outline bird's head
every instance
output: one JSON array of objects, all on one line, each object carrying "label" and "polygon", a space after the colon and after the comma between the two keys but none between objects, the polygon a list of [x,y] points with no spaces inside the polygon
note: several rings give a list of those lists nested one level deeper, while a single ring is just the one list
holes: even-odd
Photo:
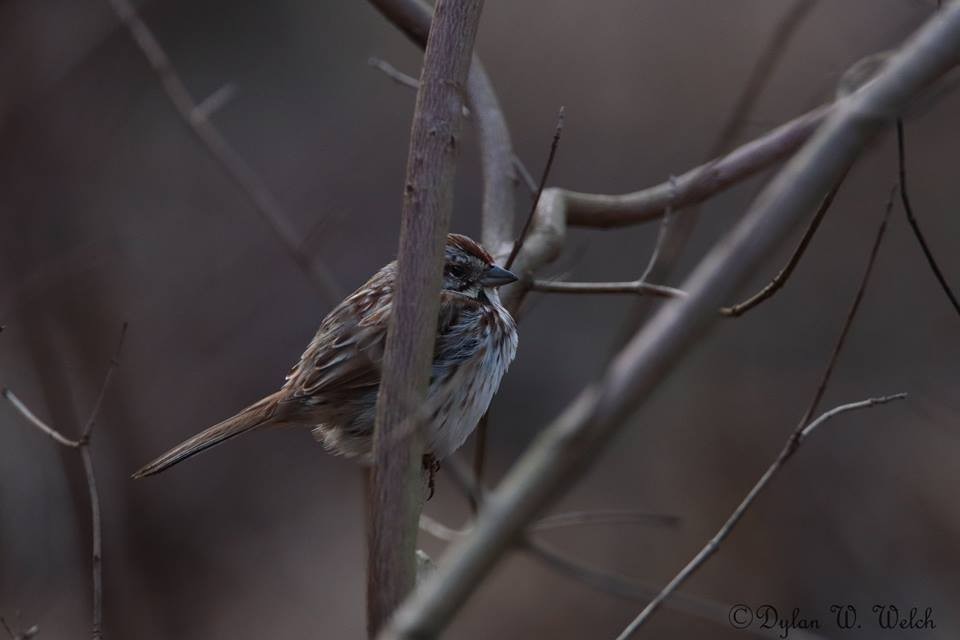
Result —
[{"label": "bird's head", "polygon": [[446,242],[443,286],[445,290],[455,291],[473,298],[480,298],[485,289],[489,291],[518,280],[513,273],[495,264],[494,259],[483,247],[469,237],[458,234],[449,234]]}]

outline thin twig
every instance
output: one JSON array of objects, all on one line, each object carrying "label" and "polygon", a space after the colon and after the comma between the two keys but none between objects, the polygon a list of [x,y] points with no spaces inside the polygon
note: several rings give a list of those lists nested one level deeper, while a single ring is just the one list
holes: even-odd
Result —
[{"label": "thin twig", "polygon": [[520,158],[515,155],[514,158],[514,166],[520,180],[526,187],[531,197],[536,198],[539,190],[538,185],[529,170]]},{"label": "thin twig", "polygon": [[874,406],[892,400],[905,398],[907,394],[900,394],[844,405],[827,412],[811,423],[811,419],[827,388],[865,293],[884,236],[896,191],[896,185],[891,190],[867,260],[866,266],[834,346],[809,405],[778,456],[717,533],[701,550],[640,613],[616,639],[625,640],[646,621],[663,601],[706,562],[717,550],[748,508],[777,472],[793,455],[807,436],[818,426],[827,420],[843,412]]},{"label": "thin twig", "polygon": [[45,434],[61,445],[72,448],[78,448],[83,443],[79,440],[73,440],[64,436],[40,419],[8,388],[2,389],[2,396],[29,422]]},{"label": "thin twig", "polygon": [[[609,364],[598,381],[584,389],[550,425],[544,428],[499,484],[489,501],[496,507],[481,510],[471,535],[451,545],[430,575],[425,578],[395,613],[380,639],[409,639],[438,636],[528,524],[586,472],[590,465],[630,417],[671,374],[688,350],[718,317],[717,311],[744,280],[816,205],[868,143],[906,108],[911,99],[956,65],[960,52],[960,4],[951,3],[911,35],[874,79],[858,91],[838,101],[829,118],[800,152],[794,156],[757,198],[731,232],[711,249],[681,287],[689,297],[664,304]],[[526,247],[545,241],[542,227],[531,233]],[[549,189],[544,191],[543,202],[548,202]]]},{"label": "thin twig", "polygon": [[86,442],[90,439],[95,423],[108,388],[116,369],[119,365],[119,359],[124,343],[129,323],[125,322],[122,325],[120,334],[116,348],[110,362],[99,392],[89,417],[83,429],[81,437],[81,442]]},{"label": "thin twig", "polygon": [[[527,217],[518,238],[514,243],[505,264],[506,269],[510,269],[524,243],[534,218],[538,204],[555,157],[563,127],[565,114],[565,108],[561,106],[558,113],[555,130],[547,160]],[[489,410],[481,417],[474,440],[474,472],[476,477],[482,481],[486,456],[486,446],[489,428]],[[515,165],[523,166],[515,155]],[[472,503],[472,508],[475,514],[477,507],[476,503]]]},{"label": "thin twig", "polygon": [[419,89],[419,83],[418,79],[401,71],[388,62],[379,58],[372,56],[368,58],[368,65],[380,71],[393,81],[402,86],[415,90]]},{"label": "thin twig", "polygon": [[98,640],[102,638],[103,620],[103,590],[102,567],[102,530],[100,501],[89,443],[85,442],[79,449],[87,485],[90,503],[92,540],[91,549],[92,603],[93,610],[92,623],[92,640]]},{"label": "thin twig", "polygon": [[832,203],[844,179],[845,174],[823,199],[814,216],[805,231],[801,239],[784,268],[765,286],[746,300],[729,307],[722,307],[720,311],[722,315],[730,317],[738,317],[757,306],[774,295],[786,282],[792,274],[806,250]]},{"label": "thin twig", "polygon": [[527,530],[531,532],[540,532],[572,527],[603,525],[633,525],[673,527],[679,524],[680,518],[674,515],[641,512],[633,510],[610,510],[577,511],[564,512],[546,516],[532,524]]},{"label": "thin twig", "polygon": [[[796,0],[778,22],[768,37],[767,42],[759,54],[754,57],[754,65],[717,137],[705,155],[706,162],[719,157],[728,150],[743,129],[770,80],[775,76],[775,72],[799,27],[819,0]],[[674,269],[698,223],[700,215],[700,206],[698,204],[677,214],[675,223],[658,243],[660,249],[648,266],[644,280],[666,281]],[[617,342],[621,344],[634,332],[639,317],[647,315],[648,307],[643,304],[637,304],[625,324],[625,335]]]},{"label": "thin twig", "polygon": [[896,123],[899,179],[901,200],[908,220],[915,237],[921,248],[927,260],[929,266],[947,297],[958,314],[960,314],[960,303],[948,283],[933,255],[931,250],[920,228],[912,207],[908,193],[906,179],[905,140],[903,121],[898,118]]},{"label": "thin twig", "polygon": [[[20,631],[14,629],[3,616],[0,616],[0,624],[6,632],[11,640],[28,640],[39,634],[39,628],[37,625],[33,625],[27,629]],[[19,620],[19,612],[16,613]]]},{"label": "thin twig", "polygon": [[302,249],[298,233],[291,223],[291,219],[262,179],[228,142],[208,117],[210,111],[208,101],[204,101],[206,107],[197,104],[156,37],[143,20],[130,0],[108,0],[115,13],[128,30],[137,45],[160,80],[165,92],[182,120],[214,159],[222,166],[226,173],[249,199],[255,209],[287,251],[298,268],[330,303],[337,303],[341,297],[339,289],[330,271],[317,260],[310,257]]},{"label": "thin twig", "polygon": [[128,324],[124,322],[121,329],[119,339],[89,417],[84,426],[79,441],[67,438],[41,420],[7,388],[3,390],[2,395],[27,421],[61,445],[78,450],[83,465],[90,503],[92,540],[91,551],[92,607],[92,639],[98,640],[102,639],[103,619],[102,539],[101,506],[90,449],[92,433],[107,390],[118,365],[127,330]]},{"label": "thin twig", "polygon": [[[647,602],[657,594],[657,588],[649,584],[575,560],[538,541],[526,540],[520,549],[552,571],[601,593],[628,600]],[[732,605],[678,592],[663,605],[674,611],[685,614],[729,628],[729,615]],[[759,625],[742,630],[758,637],[782,640],[780,629],[763,629]],[[802,630],[790,629],[790,637],[796,640],[822,640],[820,636]]]},{"label": "thin twig", "polygon": [[[563,512],[546,516],[527,528],[527,533],[536,533],[574,527],[626,525],[669,527],[674,527],[681,521],[678,516],[643,512],[632,510],[597,510],[595,511],[581,511]],[[454,529],[423,513],[420,517],[420,529],[438,539],[449,542],[469,534],[470,526],[459,529]],[[470,499],[470,494],[464,494]]]},{"label": "thin twig", "polygon": [[707,156],[708,159],[719,155],[727,149],[743,128],[768,83],[774,76],[774,72],[781,61],[793,37],[797,32],[799,27],[816,6],[819,0],[797,0],[782,17],[771,33],[764,49],[754,58],[755,64],[732,109],[730,117],[726,122]]},{"label": "thin twig", "polygon": [[[372,56],[367,59],[370,66],[380,71],[399,85],[416,91],[419,87],[419,80],[412,76],[400,70],[390,63],[377,57]],[[530,172],[518,155],[512,154],[512,163],[518,180],[524,184],[532,196],[535,197],[538,189],[537,183]],[[470,117],[470,109],[464,106],[464,116]]]},{"label": "thin twig", "polygon": [[859,286],[849,308],[828,362],[809,405],[798,425],[797,432],[801,429],[810,421],[817,409],[826,391],[834,370],[866,291],[887,226],[892,208],[897,187],[895,184],[890,192],[888,199],[885,205],[881,221],[876,233]]},{"label": "thin twig", "polygon": [[236,84],[229,83],[222,86],[204,99],[195,107],[191,115],[191,119],[197,121],[204,121],[209,119],[215,112],[220,110],[236,96],[237,90]]},{"label": "thin twig", "polygon": [[677,183],[675,176],[670,176],[669,180],[672,192],[671,200],[671,204],[667,206],[661,219],[654,248],[642,273],[639,279],[642,283],[650,280],[657,271],[661,261],[661,255],[665,249],[665,245],[671,240],[671,224],[674,219],[674,211],[672,202],[676,195]]},{"label": "thin twig", "polygon": [[534,280],[530,287],[532,291],[547,293],[592,294],[628,293],[642,295],[649,295],[664,298],[687,298],[687,293],[679,289],[662,285],[647,283],[640,280],[621,282],[574,282],[543,280]]},{"label": "thin twig", "polygon": [[[597,568],[570,558],[546,544],[527,535],[523,535],[516,546],[551,570],[599,592],[616,597],[647,602],[656,595],[657,589],[653,586],[636,582],[629,578]],[[561,526],[587,524],[621,524],[626,522],[672,526],[677,517],[626,511],[572,512],[547,516],[527,529],[527,533],[535,531],[539,524],[544,530],[552,528],[554,523]],[[681,593],[677,593],[664,606],[670,609],[728,626],[729,605]],[[456,484],[468,500],[482,503],[486,492],[484,488],[457,457],[453,456],[445,461],[444,469],[450,472]],[[443,542],[454,542],[470,534],[471,526],[460,529],[451,528],[424,514],[420,521],[420,529]],[[761,637],[775,638],[776,634],[756,627],[747,631]],[[815,640],[820,636],[796,632],[799,639]],[[653,521],[645,520],[652,515]]]},{"label": "thin twig", "polygon": [[[569,226],[607,229],[645,223],[662,218],[666,210],[672,206],[674,211],[696,204],[714,196],[789,157],[810,138],[820,125],[835,111],[835,103],[816,108],[737,148],[720,158],[716,158],[662,183],[627,194],[606,194],[586,193],[553,187],[545,189],[541,196],[534,223],[525,243],[525,249],[517,258],[518,272],[533,273],[561,254]],[[504,303],[511,309],[518,309],[528,289],[520,281],[507,289],[502,295]]]},{"label": "thin twig", "polygon": [[546,182],[554,161],[562,132],[565,118],[565,108],[561,106],[558,113],[555,129],[548,156],[531,208],[519,235],[513,246],[505,265],[506,269],[510,269],[523,246],[531,226]]},{"label": "thin twig", "polygon": [[797,446],[815,429],[831,418],[846,412],[873,407],[892,401],[907,398],[906,392],[893,395],[873,398],[836,407],[822,415],[799,432],[799,437],[793,446],[793,435],[779,456],[758,481],[716,534],[686,566],[670,582],[618,636],[616,640],[626,640],[646,621],[665,599],[669,596],[713,555],[760,493],[783,465],[795,453]]}]

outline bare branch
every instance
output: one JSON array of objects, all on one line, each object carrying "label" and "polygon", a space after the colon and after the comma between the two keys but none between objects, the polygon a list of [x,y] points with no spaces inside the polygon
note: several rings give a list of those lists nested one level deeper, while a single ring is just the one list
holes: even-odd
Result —
[{"label": "bare branch", "polygon": [[[101,508],[90,448],[91,436],[108,387],[117,366],[128,326],[125,321],[122,326],[118,343],[103,380],[98,395],[79,440],[70,440],[42,421],[8,389],[4,389],[2,394],[26,420],[61,445],[78,450],[83,465],[90,503],[92,544],[91,549],[92,609],[92,639],[98,640],[102,639],[103,617],[102,544]],[[34,634],[28,631],[18,637],[29,638]],[[4,621],[4,625],[13,636],[9,628]]]},{"label": "bare branch", "polygon": [[534,280],[530,287],[532,291],[548,293],[601,294],[618,293],[629,293],[641,295],[649,295],[664,298],[686,298],[688,293],[676,288],[647,283],[640,280],[624,282],[573,282],[538,280]]},{"label": "bare branch", "polygon": [[852,301],[826,367],[822,375],[815,393],[797,428],[797,432],[811,420],[825,393],[860,306],[866,291],[886,229],[893,205],[894,195],[897,189],[895,184],[890,192],[881,221],[876,233],[859,286]]},{"label": "bare branch", "polygon": [[411,417],[410,404],[421,406],[427,390],[432,350],[436,334],[443,256],[453,199],[453,181],[462,125],[462,100],[483,0],[440,0],[427,42],[421,79],[413,120],[404,191],[394,299],[388,330],[376,411],[367,587],[369,635],[376,633],[415,584],[417,523],[424,497],[421,476],[424,445],[419,429],[402,439],[393,437]]},{"label": "bare branch", "polygon": [[577,526],[594,525],[633,525],[674,527],[680,522],[680,518],[672,515],[642,512],[634,510],[614,510],[575,511],[558,513],[546,516],[535,522],[527,530],[531,532],[540,532]]},{"label": "bare branch", "polygon": [[[556,573],[579,582],[592,589],[617,597],[647,602],[658,593],[655,587],[573,560],[540,541],[522,535],[517,547]],[[676,517],[627,511],[609,511],[605,512],[568,512],[545,517],[526,531],[535,531],[539,525],[545,529],[553,528],[554,523],[561,526],[588,524],[621,524],[630,523],[672,526],[676,521]],[[730,606],[677,592],[664,606],[679,612],[727,625]],[[450,471],[457,485],[471,501],[483,502],[485,491],[482,485],[456,457],[450,457],[445,469]],[[453,529],[424,514],[420,521],[420,529],[442,541],[453,542],[469,534],[471,528]],[[746,631],[761,637],[779,637],[774,633],[757,628]],[[811,634],[798,634],[800,638],[813,639],[819,637]]]},{"label": "bare branch", "polygon": [[[627,640],[673,592],[712,556],[759,494],[764,489],[775,474],[796,450],[796,446],[790,449],[792,438],[782,453],[767,470],[742,501],[714,537],[701,550],[644,609],[616,639]],[[893,395],[873,398],[836,407],[822,415],[800,432],[799,444],[815,429],[828,420],[846,412],[873,407],[892,401],[907,398],[906,392]]]},{"label": "bare branch", "polygon": [[[371,56],[368,60],[369,65],[381,71],[391,79],[402,86],[416,90],[420,82],[415,78],[401,71],[387,61]],[[533,197],[538,196],[538,185],[528,169],[518,155],[513,153],[511,162],[516,173],[516,180],[523,183]],[[484,244],[490,243],[491,246],[503,244],[504,240],[492,240],[488,238],[484,240]],[[472,101],[483,105],[487,99],[481,100],[480,96],[476,96]],[[470,110],[465,107],[463,112],[466,117],[470,117]],[[502,114],[489,119],[503,121]],[[478,92],[481,96],[486,89],[478,86]],[[492,143],[488,141],[487,146],[492,146]],[[497,137],[503,137],[501,132]],[[499,106],[495,107],[499,112]],[[483,125],[481,123],[481,134]],[[485,212],[488,207],[484,207]]]},{"label": "bare branch", "polygon": [[786,265],[770,282],[759,291],[747,299],[730,307],[722,307],[720,311],[723,315],[731,317],[738,317],[770,298],[783,286],[792,274],[806,250],[832,203],[842,183],[845,176],[843,176],[830,192],[825,196]]},{"label": "bare branch", "polygon": [[[480,147],[484,189],[482,209],[482,244],[496,256],[501,257],[508,252],[513,235],[515,209],[513,189],[517,159],[513,152],[509,131],[492,84],[479,58],[474,55],[467,82],[467,100],[477,128]],[[432,8],[421,0],[369,0],[379,11],[409,38],[421,48],[425,46],[431,22]]]},{"label": "bare branch", "polygon": [[[39,627],[34,625],[24,630],[15,630],[7,621],[4,617],[0,616],[0,626],[2,626],[11,640],[28,640],[39,634]],[[19,611],[17,614],[19,620]]]},{"label": "bare branch", "polygon": [[525,186],[532,197],[537,197],[538,191],[538,185],[529,170],[518,156],[514,155],[514,165],[520,180]]},{"label": "bare branch", "polygon": [[[726,153],[743,129],[768,83],[773,77],[794,35],[807,16],[816,5],[818,0],[796,0],[788,9],[772,31],[766,44],[754,59],[754,65],[718,136],[705,155],[705,162]],[[642,280],[665,281],[669,277],[694,231],[700,218],[700,203],[677,213],[675,224],[665,229],[658,241],[658,250],[652,258]],[[616,343],[621,344],[632,334],[641,317],[648,315],[649,307],[644,304],[637,304],[625,322],[625,333]]]},{"label": "bare branch", "polygon": [[368,64],[372,67],[377,69],[383,73],[389,78],[398,84],[416,91],[419,87],[419,83],[418,79],[401,71],[391,64],[379,58],[371,56],[368,60]]},{"label": "bare branch", "polygon": [[810,421],[826,390],[865,293],[887,226],[896,190],[896,185],[891,191],[870,251],[864,271],[834,346],[809,405],[799,423],[791,434],[779,455],[717,533],[703,548],[644,609],[619,636],[617,640],[625,640],[648,619],[661,603],[713,555],[752,503],[776,473],[792,456],[806,437],[818,426],[827,420],[846,411],[870,407],[893,400],[905,398],[906,394],[875,398],[839,407],[827,412],[815,421]]},{"label": "bare branch", "polygon": [[741,146],[724,156],[712,160],[658,185],[625,195],[607,195],[566,192],[566,218],[569,225],[594,228],[612,228],[648,222],[660,218],[669,206],[676,210],[703,201],[784,159],[797,150],[832,113],[834,105],[825,105],[798,117],[762,136]]},{"label": "bare branch", "polygon": [[190,120],[200,122],[207,120],[217,111],[221,109],[235,97],[237,92],[237,86],[231,82],[222,86],[217,90],[206,98],[194,108]]},{"label": "bare branch", "polygon": [[743,128],[765,88],[774,74],[798,28],[817,5],[819,0],[797,0],[784,14],[770,35],[769,39],[761,52],[755,58],[755,63],[746,82],[731,111],[731,115],[723,127],[707,157],[716,156],[724,152],[733,142]]},{"label": "bare branch", "polygon": [[900,192],[901,199],[908,220],[915,237],[921,248],[927,260],[929,266],[945,294],[958,314],[960,314],[960,302],[950,287],[937,263],[921,230],[913,210],[907,189],[904,131],[903,120],[898,118],[896,126],[897,134],[898,165]]},{"label": "bare branch", "polygon": [[222,90],[200,105],[195,102],[156,37],[139,15],[131,0],[109,0],[111,7],[130,33],[133,39],[160,80],[167,95],[181,119],[208,152],[222,167],[226,173],[249,199],[257,212],[267,224],[305,276],[332,305],[341,299],[339,288],[329,270],[318,261],[306,255],[301,247],[298,234],[280,203],[257,173],[245,162],[208,118],[209,114],[223,102]]},{"label": "bare branch", "polygon": [[545,185],[554,161],[563,129],[565,114],[565,108],[561,106],[558,113],[555,129],[548,156],[531,208],[518,237],[512,248],[505,265],[507,269],[511,268],[519,252],[522,248],[531,225]]},{"label": "bare branch", "polygon": [[[791,156],[809,138],[834,110],[835,106],[831,104],[817,108],[732,151],[726,155],[694,168],[665,182],[636,192],[620,195],[591,194],[556,188],[546,188],[542,195],[523,251],[518,255],[516,273],[531,274],[557,257],[562,249],[568,226],[596,228],[613,228],[649,222],[661,218],[668,209],[677,210],[703,201]],[[509,308],[517,308],[526,291],[521,281],[507,289],[502,297]]]},{"label": "bare branch", "polygon": [[87,442],[91,437],[95,422],[115,371],[118,366],[128,327],[128,323],[124,322],[122,325],[119,338],[114,352],[105,375],[99,392],[89,417],[83,429],[81,437],[81,442]]},{"label": "bare branch", "polygon": [[[643,512],[632,510],[597,510],[593,511],[579,511],[565,512],[549,515],[535,522],[527,530],[528,534],[574,527],[605,525],[603,526],[628,525],[674,527],[679,523],[680,518],[676,516]],[[460,529],[454,529],[425,514],[421,514],[419,524],[421,530],[438,539],[449,542],[469,534],[470,526]]]},{"label": "bare branch", "polygon": [[81,446],[82,442],[78,440],[72,440],[64,436],[36,416],[10,389],[4,388],[2,391],[2,396],[29,422],[56,442],[64,446],[72,448],[77,448]]},{"label": "bare branch", "polygon": [[[529,555],[556,573],[578,582],[596,591],[627,600],[647,602],[656,596],[658,590],[654,586],[574,560],[544,544],[536,541],[528,541],[521,548]],[[729,628],[729,613],[732,605],[677,592],[663,605],[671,610],[685,614]],[[760,637],[781,640],[781,631],[777,629],[763,629],[756,625],[742,631]],[[802,630],[790,629],[791,638],[803,640],[816,640],[822,637]]]},{"label": "bare branch", "polygon": [[103,619],[103,590],[102,567],[102,530],[100,501],[89,444],[85,442],[79,449],[84,470],[90,503],[91,517],[91,568],[92,590],[92,640],[98,640],[102,639]]},{"label": "bare branch", "polygon": [[[732,232],[710,251],[682,288],[689,293],[688,298],[666,302],[612,362],[599,382],[586,389],[536,440],[508,474],[478,516],[472,535],[452,545],[432,573],[400,607],[381,637],[409,639],[434,636],[446,625],[524,527],[579,477],[622,424],[669,374],[691,344],[719,316],[716,311],[761,261],[818,202],[880,128],[892,122],[916,94],[956,64],[960,55],[960,5],[952,3],[902,45],[885,68],[859,91],[837,102],[827,122],[764,190]],[[541,206],[550,205],[547,189]]]}]

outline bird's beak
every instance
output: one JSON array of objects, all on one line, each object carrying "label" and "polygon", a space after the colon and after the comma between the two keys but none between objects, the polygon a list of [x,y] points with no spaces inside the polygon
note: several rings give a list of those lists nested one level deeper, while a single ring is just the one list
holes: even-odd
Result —
[{"label": "bird's beak", "polygon": [[517,276],[510,271],[496,265],[492,265],[486,271],[479,280],[482,287],[499,287],[514,282],[518,280]]}]

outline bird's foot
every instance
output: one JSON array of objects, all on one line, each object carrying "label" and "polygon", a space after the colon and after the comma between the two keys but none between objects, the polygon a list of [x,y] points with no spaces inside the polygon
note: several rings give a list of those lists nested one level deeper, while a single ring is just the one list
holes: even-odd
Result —
[{"label": "bird's foot", "polygon": [[428,475],[428,495],[426,499],[428,501],[432,498],[435,492],[435,476],[440,468],[440,462],[433,455],[428,453],[423,456],[423,467]]}]

